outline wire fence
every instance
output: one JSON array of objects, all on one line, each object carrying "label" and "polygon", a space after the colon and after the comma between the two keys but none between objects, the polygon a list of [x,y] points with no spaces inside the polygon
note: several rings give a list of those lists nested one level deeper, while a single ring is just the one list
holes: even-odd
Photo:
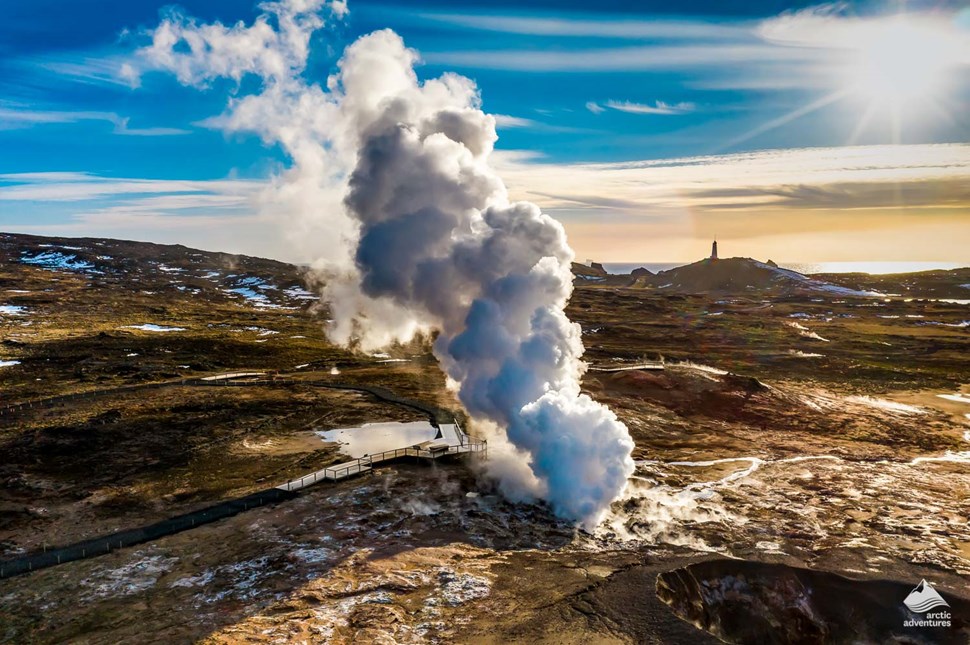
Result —
[{"label": "wire fence", "polygon": [[465,436],[460,446],[449,446],[438,449],[410,447],[395,449],[372,454],[332,467],[325,468],[278,486],[281,490],[297,491],[321,481],[338,481],[345,478],[370,471],[377,464],[386,463],[408,457],[419,459],[436,461],[437,459],[449,456],[468,455],[487,457],[487,442]]},{"label": "wire fence", "polygon": [[297,494],[276,488],[264,490],[142,527],[126,530],[61,547],[44,547],[40,551],[0,562],[0,579],[7,578],[64,563],[97,556],[119,549],[147,542],[230,517],[250,509],[286,500]]},{"label": "wire fence", "polygon": [[0,561],[0,580],[64,563],[101,555],[177,533],[233,516],[249,509],[290,499],[297,495],[297,491],[320,481],[335,481],[370,471],[374,464],[410,457],[433,460],[450,455],[475,454],[487,457],[487,442],[469,437],[462,430],[454,413],[439,407],[397,395],[386,388],[334,381],[298,381],[274,375],[270,378],[250,378],[234,374],[224,378],[204,377],[133,385],[57,396],[0,407],[0,417],[13,417],[20,411],[38,408],[51,408],[77,400],[144,390],[184,386],[229,387],[292,385],[298,383],[327,388],[365,392],[387,402],[417,410],[429,416],[433,425],[456,424],[460,445],[438,448],[431,446],[426,448],[410,447],[385,451],[309,474],[274,488],[264,490],[145,526],[122,531],[60,547],[44,547],[39,551],[14,558]]}]

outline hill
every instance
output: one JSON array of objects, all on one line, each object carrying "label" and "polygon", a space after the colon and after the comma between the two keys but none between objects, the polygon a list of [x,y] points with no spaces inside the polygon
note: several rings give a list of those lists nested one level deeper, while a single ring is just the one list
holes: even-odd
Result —
[{"label": "hill", "polygon": [[883,295],[873,290],[857,289],[804,275],[788,269],[780,268],[772,262],[765,263],[749,258],[727,258],[723,259],[706,259],[683,266],[653,274],[645,269],[638,269],[630,274],[615,275],[594,270],[584,265],[573,265],[573,271],[578,284],[595,284],[636,288],[663,289],[672,293],[706,293],[726,295],[742,295],[761,294],[777,296],[818,294],[823,293],[845,297],[866,297]]},{"label": "hill", "polygon": [[749,258],[728,258],[716,260],[708,259],[658,273],[651,281],[655,287],[691,293],[716,293],[727,294],[770,293],[774,295],[792,295],[810,292],[822,292],[842,296],[866,297],[881,295],[875,292],[852,289],[813,278],[788,269],[783,269],[772,263],[765,263]]},{"label": "hill", "polygon": [[301,269],[291,264],[256,257],[198,250],[183,246],[94,238],[62,238],[0,233],[0,263],[9,269],[9,275],[0,274],[0,290],[16,286],[23,291],[25,277],[37,278],[41,281],[83,281],[87,289],[102,287],[122,287],[131,290],[131,296],[150,295],[161,301],[166,295],[192,295],[216,303],[243,303],[262,308],[299,307],[318,298],[304,289]]}]

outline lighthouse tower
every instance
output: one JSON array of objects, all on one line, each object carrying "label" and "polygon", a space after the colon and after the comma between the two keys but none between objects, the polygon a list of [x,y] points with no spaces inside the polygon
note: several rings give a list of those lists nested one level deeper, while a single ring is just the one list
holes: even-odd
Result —
[{"label": "lighthouse tower", "polygon": [[717,241],[715,240],[712,245],[712,250],[710,258],[712,260],[717,260],[718,258],[717,245]]}]

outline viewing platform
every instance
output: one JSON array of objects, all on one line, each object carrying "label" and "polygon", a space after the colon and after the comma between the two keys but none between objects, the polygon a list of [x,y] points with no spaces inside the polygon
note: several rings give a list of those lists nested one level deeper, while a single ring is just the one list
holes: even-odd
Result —
[{"label": "viewing platform", "polygon": [[607,367],[599,367],[591,366],[587,369],[592,372],[616,372],[644,370],[651,371],[661,371],[665,369],[665,365],[664,361],[646,361],[630,365],[619,365]]},{"label": "viewing platform", "polygon": [[433,462],[441,458],[471,455],[478,457],[487,457],[487,442],[467,436],[456,420],[452,423],[439,425],[437,435],[434,439],[408,446],[390,449],[377,453],[367,454],[355,459],[330,466],[277,486],[278,489],[290,492],[300,490],[322,481],[334,482],[369,472],[377,465],[408,458]]}]

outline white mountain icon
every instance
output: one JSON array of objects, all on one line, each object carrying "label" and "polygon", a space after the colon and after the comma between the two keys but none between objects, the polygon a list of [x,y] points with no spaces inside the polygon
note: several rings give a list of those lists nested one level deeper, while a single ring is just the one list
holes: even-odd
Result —
[{"label": "white mountain icon", "polygon": [[949,607],[948,603],[941,596],[924,578],[910,593],[903,601],[904,605],[913,612],[920,613],[925,613],[937,607],[944,606]]}]

